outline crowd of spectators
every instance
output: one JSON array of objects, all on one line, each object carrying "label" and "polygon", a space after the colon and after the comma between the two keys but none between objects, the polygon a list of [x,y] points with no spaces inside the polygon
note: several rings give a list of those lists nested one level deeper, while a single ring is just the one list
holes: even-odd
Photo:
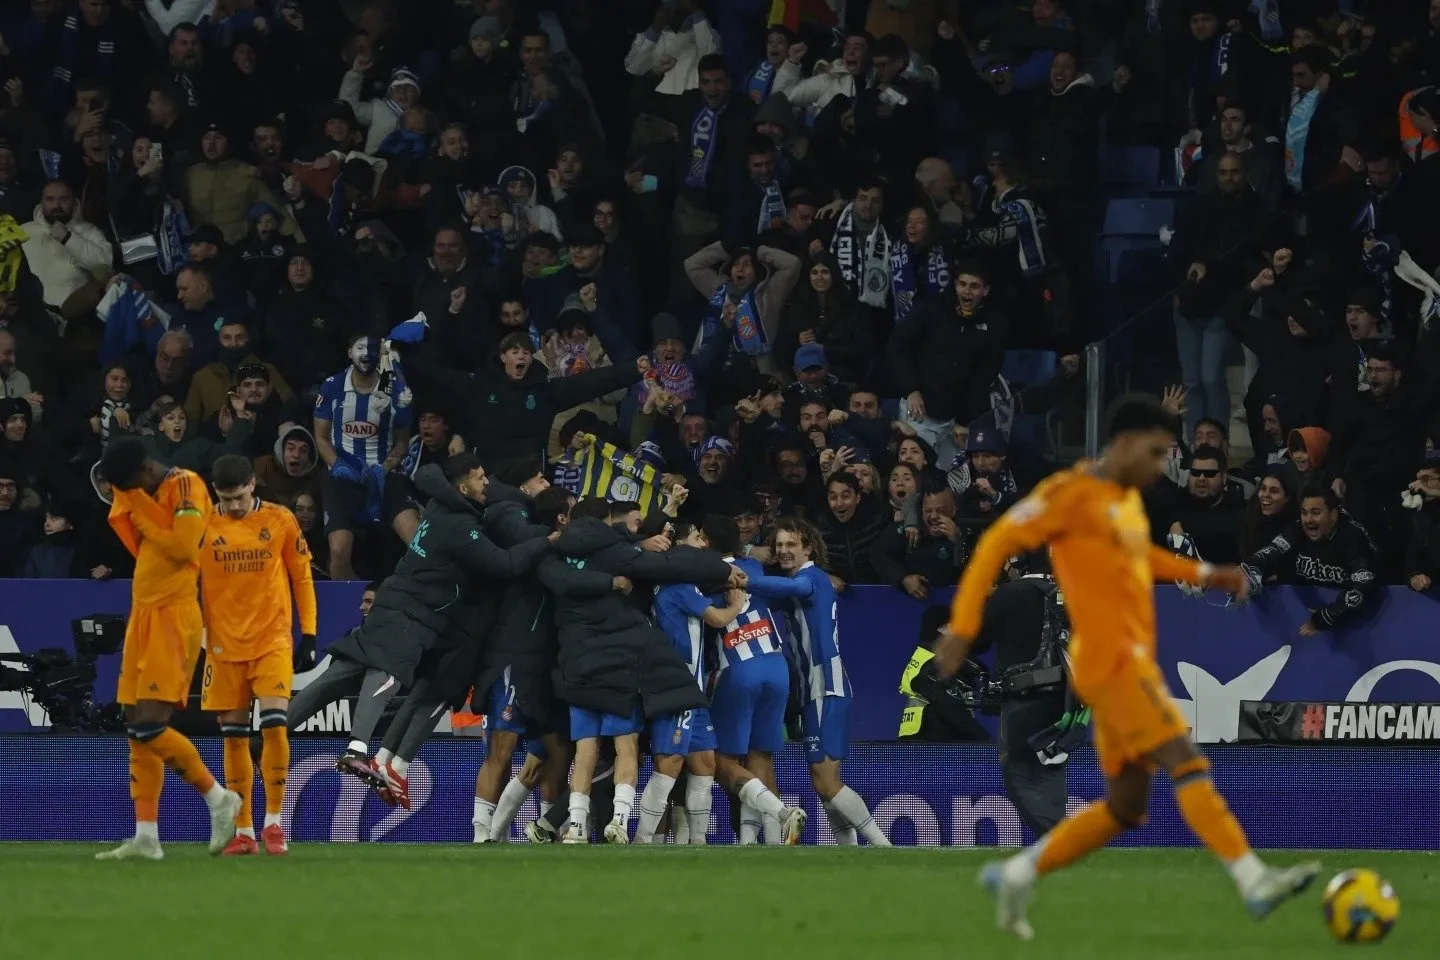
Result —
[{"label": "crowd of spectators", "polygon": [[[1037,419],[1084,402],[1079,346],[1112,333],[1093,259],[1106,208],[1104,145],[1150,145],[1173,157],[1179,213],[1165,232],[1175,347],[1133,358],[1181,382],[1165,399],[1186,424],[1166,481],[1147,498],[1157,537],[1219,563],[1250,559],[1296,523],[1317,543],[1342,526],[1374,578],[1427,591],[1440,572],[1440,481],[1435,211],[1440,209],[1440,5],[1329,0],[778,0],[473,0],[412,4],[380,0],[28,0],[0,12],[0,576],[125,578],[131,562],[105,523],[107,491],[92,467],[114,437],[138,432],[164,461],[204,473],[222,452],[254,458],[262,494],[295,510],[323,576],[383,577],[417,527],[423,498],[409,481],[417,466],[471,449],[496,477],[737,519],[756,557],[775,516],[801,512],[821,528],[836,584],[888,583],[919,599],[957,579],[975,535],[1057,465],[1060,451]],[[1260,558],[1261,580],[1305,579],[1311,565]],[[1036,377],[1005,376],[1018,350],[1052,359]],[[1232,411],[1231,369],[1244,365],[1243,401]]]}]

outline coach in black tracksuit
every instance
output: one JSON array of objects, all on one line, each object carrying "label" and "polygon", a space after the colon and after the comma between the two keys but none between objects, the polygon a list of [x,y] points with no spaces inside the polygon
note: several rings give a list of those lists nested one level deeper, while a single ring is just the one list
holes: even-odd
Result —
[{"label": "coach in black tracksuit", "polygon": [[397,693],[438,666],[446,650],[483,638],[488,629],[486,593],[494,590],[496,581],[510,581],[532,569],[552,549],[548,537],[529,540],[506,550],[496,546],[483,531],[482,511],[488,482],[476,458],[464,455],[448,460],[444,471],[432,464],[418,470],[416,486],[430,498],[419,527],[395,572],[383,582],[365,624],[330,647],[331,663],[325,672],[297,695],[291,717],[306,718],[339,697],[361,692],[352,723],[352,747],[339,760],[343,769],[370,778],[367,759],[356,743],[368,743],[385,705]]},{"label": "coach in black tracksuit", "polygon": [[[708,702],[681,656],[642,610],[613,591],[600,599],[577,600],[557,596],[556,615],[560,645],[555,687],[556,696],[573,706],[622,717],[631,716],[638,700],[647,718],[707,706]],[[648,601],[650,595],[641,582],[715,584],[726,583],[732,568],[714,552],[678,549],[661,553],[644,551],[630,532],[594,517],[573,517],[556,544],[556,552],[569,566],[628,578],[637,584],[631,595]]]}]

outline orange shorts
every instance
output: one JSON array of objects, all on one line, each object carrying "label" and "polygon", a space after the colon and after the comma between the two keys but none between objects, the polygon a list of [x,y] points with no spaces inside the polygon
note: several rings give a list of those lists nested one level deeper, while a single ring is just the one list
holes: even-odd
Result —
[{"label": "orange shorts", "polygon": [[1101,768],[1107,777],[1115,777],[1127,766],[1153,767],[1149,757],[1158,747],[1189,735],[1189,725],[1175,705],[1159,667],[1152,660],[1129,660],[1093,690],[1082,692],[1082,697],[1091,708],[1095,745]]},{"label": "orange shorts", "polygon": [[117,703],[132,706],[142,700],[161,701],[183,708],[187,701],[202,642],[203,620],[199,603],[194,601],[172,603],[162,607],[137,606],[132,608],[127,623],[117,690]]},{"label": "orange shorts", "polygon": [[288,644],[284,648],[276,647],[257,658],[241,661],[224,661],[206,659],[202,687],[201,709],[208,711],[222,712],[249,708],[254,700],[267,697],[290,698],[292,693],[293,671],[292,656]]}]

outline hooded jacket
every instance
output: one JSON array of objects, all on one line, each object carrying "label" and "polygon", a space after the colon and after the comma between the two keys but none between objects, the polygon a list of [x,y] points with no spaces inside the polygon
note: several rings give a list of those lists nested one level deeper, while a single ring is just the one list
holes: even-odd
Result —
[{"label": "hooded jacket", "polygon": [[556,623],[559,630],[559,651],[554,690],[561,699],[581,708],[627,717],[640,705],[646,718],[706,706],[707,701],[681,657],[665,636],[630,599],[650,597],[649,583],[721,584],[729,578],[730,568],[715,552],[679,547],[663,553],[644,552],[627,532],[594,518],[573,519],[555,545],[558,557],[547,561],[540,574],[550,582],[556,582],[555,562],[580,570],[594,570],[610,576],[625,576],[636,582],[630,598],[612,591],[599,598],[556,592]]},{"label": "hooded jacket", "polygon": [[[564,239],[558,219],[550,208],[538,203],[538,185],[536,177],[529,168],[519,165],[512,165],[502,170],[497,180],[497,186],[506,193],[506,199],[516,220],[517,235],[523,237],[535,232],[547,233],[560,240]],[[509,196],[508,185],[517,180],[523,180],[529,183],[532,192],[527,200],[518,204]],[[523,225],[521,220],[528,221],[528,228]]]},{"label": "hooded jacket", "polygon": [[[318,506],[322,506],[322,472],[315,469],[319,461],[318,446],[311,431],[303,426],[293,424],[280,430],[273,448],[273,453],[254,459],[254,465],[258,491],[265,499],[289,505],[294,503],[297,497],[306,493],[310,494]],[[291,437],[301,438],[309,444],[310,456],[301,474],[293,477],[286,471],[284,464],[284,446]]]},{"label": "hooded jacket", "polygon": [[940,295],[922,298],[915,304],[910,320],[894,329],[887,352],[895,384],[902,398],[918,389],[924,399],[928,419],[970,422],[990,409],[989,386],[1000,372],[1010,320],[986,301],[971,317],[960,316],[958,300],[952,288]]},{"label": "hooded jacket", "polygon": [[378,589],[373,610],[360,630],[341,639],[331,649],[336,655],[385,671],[406,687],[413,683],[422,660],[437,646],[443,633],[480,640],[486,633],[471,619],[483,593],[527,573],[551,550],[548,540],[540,538],[523,542],[508,550],[499,547],[484,534],[482,506],[462,496],[447,480],[438,466],[429,465],[418,470],[414,483],[429,499],[416,534],[394,572]]}]

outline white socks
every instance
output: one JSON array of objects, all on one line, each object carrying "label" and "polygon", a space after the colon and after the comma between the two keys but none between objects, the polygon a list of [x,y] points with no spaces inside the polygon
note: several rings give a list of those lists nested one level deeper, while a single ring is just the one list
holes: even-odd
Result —
[{"label": "white socks", "polygon": [[[837,814],[846,821],[853,830],[858,832],[872,846],[891,846],[890,842],[875,823],[862,798],[851,788],[844,785],[829,804]],[[836,835],[837,842],[840,838],[838,829]]]},{"label": "white socks", "polygon": [[682,807],[671,808],[671,819],[670,823],[675,845],[690,845],[692,837],[690,822],[686,810]]},{"label": "white socks", "polygon": [[[638,823],[634,838],[635,843],[650,844],[665,812],[670,794],[676,782],[674,778],[655,771],[650,777],[640,798]],[[618,812],[620,786],[618,784],[616,792],[617,816]]]},{"label": "white socks", "polygon": [[550,811],[553,807],[555,803],[541,799],[539,805],[540,815],[541,819],[545,819]]},{"label": "white socks", "polygon": [[282,814],[274,814],[266,813],[264,820],[264,827],[267,828],[271,826],[282,826]]},{"label": "white socks", "polygon": [[135,835],[136,839],[153,841],[158,843],[158,823],[151,821],[136,821]]},{"label": "white socks", "polygon": [[1239,891],[1243,894],[1249,890],[1264,876],[1266,868],[1264,864],[1255,853],[1251,852],[1225,864]]},{"label": "white socks", "polygon": [[[712,802],[712,786],[715,778],[691,775],[687,781],[685,792],[684,809],[685,818],[688,822],[688,842],[695,845],[706,845]],[[677,827],[676,832],[676,844],[682,843]]]},{"label": "white socks", "polygon": [[765,843],[772,846],[784,845],[780,821],[778,816],[768,812],[762,813]]},{"label": "white socks", "polygon": [[624,824],[628,827],[629,818],[635,803],[636,795],[635,784],[617,783],[614,789],[613,812],[613,820]]},{"label": "white socks", "polygon": [[779,843],[779,816],[783,814],[785,808],[783,802],[777,797],[758,779],[751,779],[744,784],[739,792],[741,804],[741,845],[753,844],[757,842],[762,820],[766,821],[767,841],[769,832],[769,819],[774,821],[775,838],[774,842]]},{"label": "white socks", "polygon": [[586,794],[571,791],[569,801],[570,823],[579,825],[582,834],[588,835],[588,830],[590,806],[590,797]]},{"label": "white socks", "polygon": [[507,783],[499,799],[490,830],[490,840],[508,840],[511,826],[520,808],[529,795],[529,790],[517,777],[512,777]]},{"label": "white socks", "polygon": [[474,800],[472,823],[474,830],[473,842],[479,843],[489,839],[491,829],[492,819],[496,809],[496,805],[477,796]]},{"label": "white socks", "polygon": [[223,802],[226,793],[226,789],[218,779],[204,795],[207,806],[213,809]]},{"label": "white socks", "polygon": [[248,827],[237,827],[236,832],[237,835],[247,837],[253,840],[255,839],[255,834],[253,826]]},{"label": "white socks", "polygon": [[831,802],[825,801],[822,805],[837,845],[844,846],[858,846],[857,832],[853,826],[835,809]]},{"label": "white socks", "polygon": [[382,766],[394,758],[393,752],[388,749],[382,747],[376,754],[374,758],[378,766]]},{"label": "white socks", "polygon": [[[389,762],[395,774],[401,777],[406,777],[408,773],[409,761],[397,756],[390,759]],[[377,763],[381,763],[380,762],[377,756]]]}]

